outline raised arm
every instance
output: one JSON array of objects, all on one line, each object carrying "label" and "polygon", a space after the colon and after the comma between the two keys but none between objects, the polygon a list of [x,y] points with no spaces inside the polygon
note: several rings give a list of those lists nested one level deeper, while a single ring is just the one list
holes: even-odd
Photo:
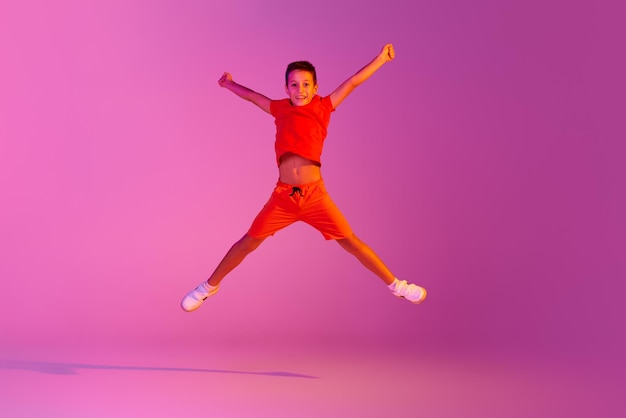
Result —
[{"label": "raised arm", "polygon": [[385,45],[377,56],[365,66],[345,81],[331,93],[330,98],[331,102],[335,108],[359,85],[365,81],[381,67],[386,63],[394,59],[395,55],[395,52],[392,44]]},{"label": "raised arm", "polygon": [[231,75],[226,71],[218,81],[218,84],[222,87],[226,88],[243,99],[251,102],[266,112],[270,114],[270,104],[271,100],[265,96],[254,91],[233,81]]}]

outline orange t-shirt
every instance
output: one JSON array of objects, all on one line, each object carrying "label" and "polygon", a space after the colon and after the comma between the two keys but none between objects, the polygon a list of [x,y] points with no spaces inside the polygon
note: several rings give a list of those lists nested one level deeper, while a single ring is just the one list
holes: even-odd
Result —
[{"label": "orange t-shirt", "polygon": [[330,119],[330,115],[334,110],[329,96],[323,97],[315,95],[310,103],[304,106],[292,106],[290,99],[274,100],[270,102],[270,113],[275,117],[276,131],[275,151],[277,164],[280,164],[280,158],[288,151],[321,164],[321,157],[323,144],[327,134],[327,129]]}]

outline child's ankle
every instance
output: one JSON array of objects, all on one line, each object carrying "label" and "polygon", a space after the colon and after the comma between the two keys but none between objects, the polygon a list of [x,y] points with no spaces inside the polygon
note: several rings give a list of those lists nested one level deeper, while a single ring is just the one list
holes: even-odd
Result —
[{"label": "child's ankle", "polygon": [[397,285],[400,281],[396,276],[391,284],[388,285],[388,288],[393,291],[395,290]]}]

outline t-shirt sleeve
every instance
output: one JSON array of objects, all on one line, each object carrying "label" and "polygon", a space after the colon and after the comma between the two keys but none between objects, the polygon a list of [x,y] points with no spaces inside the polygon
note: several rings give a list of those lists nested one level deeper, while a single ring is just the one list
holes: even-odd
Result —
[{"label": "t-shirt sleeve", "polygon": [[271,100],[270,103],[270,111],[271,115],[276,116],[277,106],[278,106],[277,101],[278,100]]},{"label": "t-shirt sleeve", "polygon": [[272,99],[270,102],[270,113],[275,117],[280,114],[285,112],[285,108],[289,107],[289,99]]},{"label": "t-shirt sleeve", "polygon": [[331,96],[326,96],[321,99],[321,103],[324,108],[329,112],[333,112],[336,110],[335,109],[332,104],[330,97]]}]

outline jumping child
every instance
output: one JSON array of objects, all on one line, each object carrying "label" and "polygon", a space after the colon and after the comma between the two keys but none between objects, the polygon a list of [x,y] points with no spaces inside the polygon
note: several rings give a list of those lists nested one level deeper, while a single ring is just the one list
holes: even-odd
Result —
[{"label": "jumping child", "polygon": [[188,293],[181,302],[182,309],[189,312],[198,309],[207,298],[217,293],[222,279],[237,266],[269,236],[297,221],[306,222],[321,232],[326,240],[336,240],[340,246],[353,255],[368,269],[382,280],[394,295],[408,300],[413,303],[422,303],[427,293],[424,288],[396,278],[375,252],[355,235],[344,217],[327,193],[321,174],[321,154],[331,114],[355,88],[369,78],[386,63],[394,59],[395,53],[392,44],[386,44],[374,59],[340,85],[328,96],[322,97],[316,94],[318,89],[315,67],[306,61],[299,61],[288,64],[285,77],[286,81],[285,89],[288,99],[273,100],[235,82],[229,73],[224,73],[217,83],[243,99],[251,102],[275,118],[276,130],[275,150],[279,174],[278,181],[268,201],[254,220],[246,234],[231,247],[210,277]]}]

